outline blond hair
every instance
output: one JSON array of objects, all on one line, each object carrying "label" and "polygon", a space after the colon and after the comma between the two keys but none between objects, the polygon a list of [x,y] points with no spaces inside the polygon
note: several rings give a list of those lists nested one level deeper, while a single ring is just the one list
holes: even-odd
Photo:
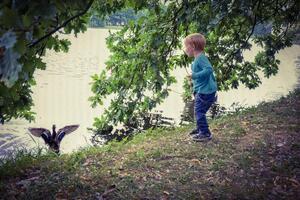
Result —
[{"label": "blond hair", "polygon": [[189,35],[184,38],[184,43],[188,43],[189,44],[196,50],[203,51],[206,44],[206,40],[204,36],[202,34],[198,33],[194,33]]}]

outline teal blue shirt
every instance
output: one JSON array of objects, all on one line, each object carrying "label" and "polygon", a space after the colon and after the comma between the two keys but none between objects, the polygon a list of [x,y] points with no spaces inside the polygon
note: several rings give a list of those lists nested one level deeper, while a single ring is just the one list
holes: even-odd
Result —
[{"label": "teal blue shirt", "polygon": [[210,94],[217,91],[217,84],[213,73],[213,69],[211,64],[207,57],[202,53],[196,58],[195,58],[193,62],[191,67],[192,69],[192,75],[193,89],[194,93],[209,94]]}]

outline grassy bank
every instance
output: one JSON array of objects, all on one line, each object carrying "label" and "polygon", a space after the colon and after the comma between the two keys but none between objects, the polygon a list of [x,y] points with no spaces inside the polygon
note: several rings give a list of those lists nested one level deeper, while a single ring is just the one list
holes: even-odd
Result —
[{"label": "grassy bank", "polygon": [[56,156],[52,154],[43,155],[39,153],[23,154],[12,160],[7,162],[0,167],[0,198],[7,199],[214,199],[295,199],[300,193],[300,90],[286,97],[272,103],[262,103],[257,107],[219,118],[211,122],[211,129],[214,135],[213,140],[207,143],[197,143],[192,141],[187,133],[193,128],[189,126],[167,130],[153,130],[135,137],[131,140],[120,143],[111,143],[100,148],[90,148],[68,155]]}]

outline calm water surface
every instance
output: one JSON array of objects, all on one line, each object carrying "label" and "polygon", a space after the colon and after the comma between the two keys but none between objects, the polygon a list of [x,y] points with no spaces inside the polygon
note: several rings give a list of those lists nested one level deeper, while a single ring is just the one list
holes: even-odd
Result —
[{"label": "calm water surface", "polygon": [[[107,29],[89,29],[83,34],[79,34],[77,38],[73,36],[66,36],[72,43],[68,53],[58,53],[49,51],[44,59],[47,64],[47,70],[43,71],[37,70],[35,73],[37,84],[33,89],[33,97],[35,105],[32,110],[36,113],[36,121],[31,123],[24,120],[13,120],[3,126],[0,124],[0,156],[4,155],[18,147],[23,146],[30,147],[43,146],[44,142],[39,138],[32,139],[27,131],[28,127],[38,127],[51,128],[52,124],[56,124],[58,128],[66,125],[75,124],[80,124],[80,128],[73,133],[65,137],[61,144],[61,152],[67,153],[90,144],[90,138],[91,134],[87,130],[88,127],[92,127],[93,118],[100,115],[103,111],[105,107],[99,107],[95,109],[91,108],[87,98],[92,95],[90,89],[91,75],[98,73],[105,67],[105,62],[109,56],[109,52],[105,44],[105,39],[109,34]],[[287,94],[295,88],[299,86],[299,76],[300,46],[296,45],[281,51],[277,54],[277,58],[281,60],[279,71],[277,75],[268,79],[262,78],[262,85],[258,88],[254,90],[249,90],[242,86],[238,89],[225,92],[219,92],[219,103],[226,107],[230,107],[234,102],[244,106],[252,106],[264,101],[274,100],[282,96]],[[179,69],[173,72],[179,82],[172,86],[172,91],[166,101],[157,108],[157,110],[163,110],[165,116],[175,118],[178,123],[184,105],[181,98],[182,86],[183,79],[186,75],[186,69]],[[255,47],[251,51],[245,52],[245,57],[249,60],[253,60],[255,55],[259,48]],[[106,101],[104,106],[108,105],[109,101]]]}]

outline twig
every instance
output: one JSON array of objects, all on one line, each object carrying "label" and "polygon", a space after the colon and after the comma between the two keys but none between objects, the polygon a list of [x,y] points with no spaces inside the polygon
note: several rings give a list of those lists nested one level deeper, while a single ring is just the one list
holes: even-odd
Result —
[{"label": "twig", "polygon": [[90,2],[89,2],[87,7],[81,12],[80,12],[74,16],[70,18],[63,23],[59,26],[48,33],[42,37],[38,39],[32,43],[28,44],[28,45],[30,48],[41,42],[41,41],[50,36],[56,32],[60,29],[64,27],[70,22],[74,19],[79,17],[83,15],[88,11],[92,4],[94,0],[90,0]]}]

